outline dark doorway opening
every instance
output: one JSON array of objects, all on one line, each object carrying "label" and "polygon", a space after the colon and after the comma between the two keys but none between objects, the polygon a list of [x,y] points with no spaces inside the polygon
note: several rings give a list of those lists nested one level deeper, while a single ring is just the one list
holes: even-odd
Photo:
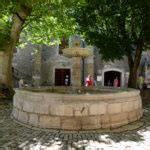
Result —
[{"label": "dark doorway opening", "polygon": [[113,82],[116,77],[117,77],[119,82],[118,86],[122,85],[121,84],[121,73],[117,71],[108,71],[104,73],[104,86],[113,86]]},{"label": "dark doorway opening", "polygon": [[[70,69],[55,69],[55,85],[58,86],[70,86]],[[67,79],[67,84],[66,84],[65,80],[66,82],[66,77]]]}]

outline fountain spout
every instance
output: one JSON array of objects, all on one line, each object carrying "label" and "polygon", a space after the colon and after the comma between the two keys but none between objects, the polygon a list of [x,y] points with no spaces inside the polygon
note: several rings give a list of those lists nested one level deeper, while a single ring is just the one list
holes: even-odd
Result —
[{"label": "fountain spout", "polygon": [[72,85],[76,87],[81,87],[82,83],[81,85],[81,63],[80,65],[81,61],[81,58],[85,58],[91,55],[92,54],[90,50],[91,49],[85,48],[83,48],[79,47],[79,43],[75,42],[77,43],[74,43],[74,47],[70,48],[67,48],[62,50],[63,52],[63,54],[65,57],[72,58],[73,65],[72,68]]}]

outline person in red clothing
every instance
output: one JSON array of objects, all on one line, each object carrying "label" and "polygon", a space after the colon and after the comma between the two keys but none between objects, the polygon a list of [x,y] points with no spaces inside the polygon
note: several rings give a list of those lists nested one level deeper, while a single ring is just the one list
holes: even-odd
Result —
[{"label": "person in red clothing", "polygon": [[85,82],[85,86],[88,87],[93,85],[92,76],[90,75],[88,75]]},{"label": "person in red clothing", "polygon": [[113,82],[113,86],[116,87],[118,87],[119,83],[118,78],[116,77]]}]

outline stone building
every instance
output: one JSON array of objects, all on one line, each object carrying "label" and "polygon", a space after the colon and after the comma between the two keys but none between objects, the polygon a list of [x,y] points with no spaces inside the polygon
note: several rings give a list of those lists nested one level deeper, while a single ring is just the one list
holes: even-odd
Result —
[{"label": "stone building", "polygon": [[[71,37],[70,38],[68,42],[65,38],[62,38],[62,42],[60,45],[46,46],[47,45],[39,46],[29,44],[23,49],[17,49],[17,53],[14,53],[13,66],[15,71],[18,75],[18,78],[22,78],[29,84],[31,84],[35,86],[43,85],[44,86],[49,86],[53,85],[60,86],[65,85],[65,77],[68,76],[68,85],[72,85],[75,82],[72,77],[73,77],[76,72],[73,71],[73,63],[71,58],[64,57],[61,50],[64,48],[69,47],[73,47],[73,45],[74,41],[78,40],[80,44],[80,47],[87,47],[85,43],[79,36],[75,35]],[[83,86],[84,84],[85,79],[88,74],[89,74],[93,75],[93,79],[96,81],[97,85],[108,86],[113,86],[113,80],[117,77],[119,81],[119,86],[124,87],[128,86],[127,85],[129,73],[129,69],[126,56],[124,59],[120,60],[116,60],[113,62],[107,62],[103,61],[99,53],[98,49],[94,47],[90,47],[92,54],[91,56],[87,58],[81,59],[80,65],[81,65],[80,69],[81,73],[81,81]],[[145,57],[145,53],[144,51],[141,61],[141,66]],[[148,57],[147,60],[149,60]],[[146,54],[148,53],[147,51]]]},{"label": "stone building", "polygon": [[113,82],[116,77],[118,78],[119,82],[119,86],[123,87],[127,86],[128,79],[129,73],[129,69],[127,61],[127,58],[125,57],[121,60],[115,60],[114,62],[108,61],[110,62],[105,62],[101,57],[98,50],[96,49],[95,49],[94,66],[94,68],[95,78],[100,85],[105,86],[113,86]]},{"label": "stone building", "polygon": [[[27,84],[32,84],[35,86],[41,86],[39,85],[48,86],[54,85],[58,86],[62,86],[65,85],[65,79],[67,75],[68,77],[68,85],[72,85],[74,81],[72,78],[75,73],[77,73],[72,70],[74,64],[73,63],[71,58],[66,58],[68,57],[63,56],[62,51],[63,48],[69,47],[73,47],[73,43],[78,40],[80,45],[80,47],[86,47],[85,43],[79,36],[75,35],[69,39],[69,42],[64,41],[64,38],[62,42],[65,42],[69,44],[60,45],[46,46],[47,45],[40,46],[29,44],[23,49],[17,49],[17,53],[14,53],[13,63],[13,67],[16,73],[17,71],[18,73],[18,78],[23,78]],[[94,67],[94,61],[93,48],[90,48],[92,53],[93,54],[89,57],[84,59],[81,59],[80,66],[81,64],[81,70],[80,68],[81,74],[81,80],[82,84],[84,84],[84,80],[88,73],[93,75]]]}]

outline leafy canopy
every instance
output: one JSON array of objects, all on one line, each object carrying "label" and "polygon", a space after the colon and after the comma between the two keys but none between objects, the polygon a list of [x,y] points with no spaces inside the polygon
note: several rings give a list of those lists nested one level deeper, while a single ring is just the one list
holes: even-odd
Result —
[{"label": "leafy canopy", "polygon": [[75,4],[79,2],[76,0],[69,1],[65,0],[25,0],[27,1],[21,0],[20,1],[14,0],[3,0],[3,3],[0,4],[0,11],[4,13],[0,13],[0,45],[3,45],[10,37],[10,33],[12,22],[12,16],[19,10],[21,5],[28,7],[32,9],[32,13],[31,14],[27,19],[23,27],[20,40],[19,43],[24,45],[25,42],[29,41],[33,43],[34,44],[48,44],[46,45],[54,44],[49,40],[52,38],[56,40],[58,43],[58,37],[62,36],[63,35],[68,36],[74,33],[76,28],[77,24],[75,20],[72,15],[73,9],[76,5]]},{"label": "leafy canopy", "polygon": [[145,47],[149,46],[150,42],[150,1],[144,0],[110,0],[112,1],[106,0],[87,0],[87,3],[82,3],[78,9],[76,9],[76,16],[75,14],[76,19],[79,24],[79,31],[83,32],[86,40],[91,44],[93,44],[99,48],[100,48],[100,52],[105,60],[109,60],[120,59],[125,55],[134,54],[138,44],[140,38],[144,38],[144,45]]}]

